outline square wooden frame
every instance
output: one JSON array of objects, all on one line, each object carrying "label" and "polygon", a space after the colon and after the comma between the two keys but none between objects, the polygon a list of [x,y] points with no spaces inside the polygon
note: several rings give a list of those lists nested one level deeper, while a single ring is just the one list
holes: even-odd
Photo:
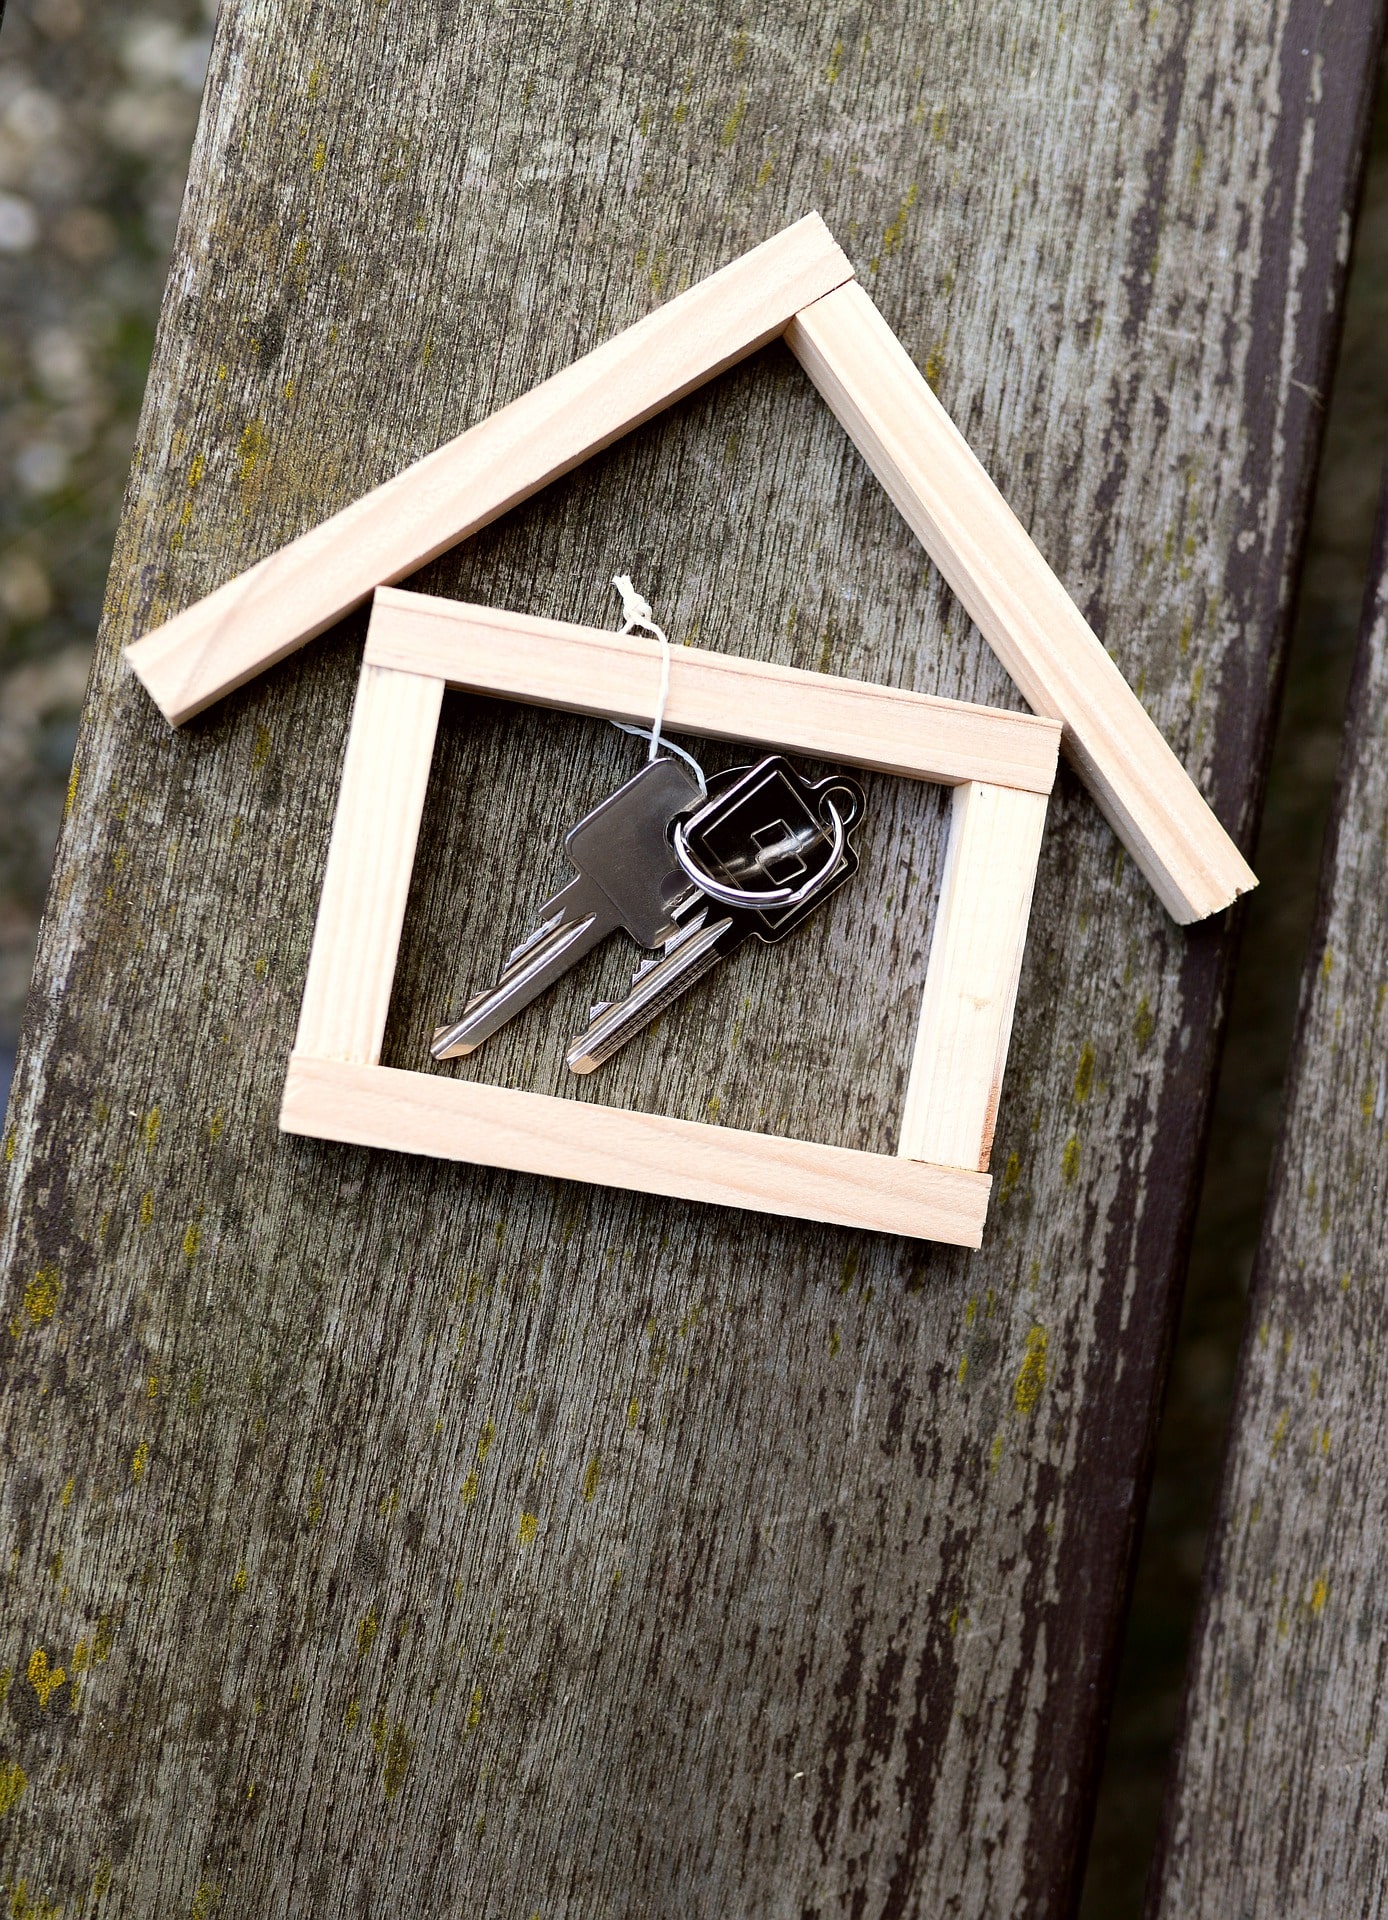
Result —
[{"label": "square wooden frame", "polygon": [[648,640],[383,588],[376,593],[347,748],[300,1017],[279,1123],[286,1132],[979,1247],[991,1183],[987,1170],[1044,821],[1062,731],[1058,722],[687,648],[674,649],[666,719],[673,730],[758,744],[955,787],[950,836],[897,1155],[881,1155],[381,1066],[380,1057],[442,697],[452,687],[607,718],[652,722],[660,664]]}]

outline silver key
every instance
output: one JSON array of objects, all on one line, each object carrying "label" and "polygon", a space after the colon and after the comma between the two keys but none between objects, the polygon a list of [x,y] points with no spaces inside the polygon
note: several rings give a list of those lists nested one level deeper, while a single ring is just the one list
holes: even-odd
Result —
[{"label": "silver key", "polygon": [[722,915],[710,920],[707,910],[677,930],[667,943],[664,956],[641,963],[633,976],[632,991],[624,1000],[593,1005],[588,1029],[568,1049],[565,1060],[573,1072],[587,1075],[605,1062],[725,957],[719,944],[733,927],[732,915]]},{"label": "silver key", "polygon": [[[588,1074],[601,1065],[719,963],[752,939],[770,945],[788,937],[857,871],[857,854],[846,832],[862,815],[863,795],[857,783],[841,775],[811,784],[780,755],[769,756],[751,768],[734,768],[710,780],[707,799],[679,830],[734,879],[748,906],[715,905],[707,890],[701,911],[686,910],[660,958],[643,962],[633,977],[632,990],[623,1001],[594,1005],[588,1029],[571,1044],[565,1057],[572,1072]],[[838,853],[805,898],[776,901],[765,910],[751,903],[767,896],[763,881],[777,886],[806,872],[805,854],[830,837],[820,808],[830,801]]]},{"label": "silver key", "polygon": [[459,1020],[436,1031],[429,1051],[440,1060],[472,1052],[616,929],[623,928],[642,946],[656,949],[676,932],[678,914],[697,894],[673,857],[666,835],[673,819],[696,805],[702,796],[692,776],[676,760],[664,758],[651,762],[576,825],[565,838],[565,848],[579,876],[542,907],[538,926],[509,956],[494,988],[471,999]]}]

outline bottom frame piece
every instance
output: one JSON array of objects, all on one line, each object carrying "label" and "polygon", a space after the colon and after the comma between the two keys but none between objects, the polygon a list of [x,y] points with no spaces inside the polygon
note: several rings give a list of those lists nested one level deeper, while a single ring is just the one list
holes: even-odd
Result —
[{"label": "bottom frame piece", "polygon": [[974,1249],[980,1246],[992,1180],[984,1173],[633,1111],[398,1069],[320,1059],[292,1054],[280,1116],[281,1131],[300,1136],[429,1156],[906,1236]]}]

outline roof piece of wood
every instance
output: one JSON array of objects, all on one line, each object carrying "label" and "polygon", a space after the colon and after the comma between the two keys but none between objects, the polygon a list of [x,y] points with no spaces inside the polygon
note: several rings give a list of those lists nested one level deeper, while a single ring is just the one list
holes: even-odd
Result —
[{"label": "roof piece of wood", "polygon": [[[816,202],[852,246],[876,299],[1063,580],[1104,597],[1106,638],[1223,818],[1250,834],[1319,418],[1377,9],[1366,0],[1289,0],[1267,24],[1230,0],[1182,8],[977,8],[970,32],[911,32],[896,5],[761,9],[739,30],[714,0],[662,8],[343,5],[326,11],[241,0],[223,7],[0,1156],[4,1184],[6,1629],[4,1880],[48,1905],[146,1914],[557,1913],[952,1912],[1056,1920],[1070,1910],[1194,1194],[1231,942],[1222,924],[1179,933],[1067,774],[1052,801],[994,1148],[993,1229],[979,1254],[280,1136],[276,1128],[356,677],[359,634],[327,636],[174,737],[119,662],[120,646],[289,537],[560,366],[585,342]],[[632,570],[673,634],[773,662],[998,703],[1010,685],[790,357],[775,347],[434,564],[429,590],[606,624],[614,571]],[[603,1101],[880,1152],[895,1146],[950,796],[866,774],[873,826],[859,879],[783,947],[719,969],[609,1072]],[[639,748],[604,723],[446,695],[382,1059],[416,1066],[442,1011],[524,931],[563,873],[562,832],[639,764]],[[561,1085],[570,1017],[630,975],[615,945],[496,1042],[486,1075],[527,1092]]]},{"label": "roof piece of wood", "polygon": [[1064,747],[1098,804],[1172,916],[1181,924],[1207,918],[1258,884],[1255,876],[1181,764],[866,292],[855,282],[843,286],[797,314],[786,333],[787,342],[1033,709],[1065,723]]},{"label": "roof piece of wood", "polygon": [[852,268],[817,214],[810,214],[725,266],[186,609],[127,650],[129,662],[171,724],[185,721],[314,637],[365,600],[377,585],[398,580],[481,529],[600,450],[779,335],[795,310],[852,276]]},{"label": "roof piece of wood", "polygon": [[1385,1864],[1379,1819],[1386,1748],[1383,1678],[1388,1649],[1383,1593],[1388,1541],[1388,893],[1388,492],[1384,493],[1375,568],[1349,701],[1349,719],[1269,1203],[1255,1274],[1217,1518],[1211,1537],[1185,1711],[1149,1911],[1159,1920],[1225,1920],[1231,1915],[1368,1915],[1382,1906]]}]

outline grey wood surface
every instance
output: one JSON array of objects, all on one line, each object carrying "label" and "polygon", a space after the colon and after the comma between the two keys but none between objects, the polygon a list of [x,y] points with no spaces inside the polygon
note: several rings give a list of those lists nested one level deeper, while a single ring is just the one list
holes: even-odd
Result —
[{"label": "grey wood surface", "polygon": [[[273,1125],[310,935],[362,629],[352,621],[174,737],[117,664],[123,642],[805,209],[815,205],[1232,830],[1249,841],[1335,322],[1378,8],[1367,0],[1158,7],[870,4],[854,12],[531,6],[226,3],[155,359],[4,1145],[7,1303],[4,1878],[72,1914],[1053,1915],[1072,1901],[1195,1183],[1232,948],[1229,927],[1174,928],[1068,776],[1053,804],[997,1142],[995,1210],[981,1256],[279,1138]],[[421,575],[429,588],[587,621],[613,617],[608,575],[629,568],[678,639],[1005,705],[1017,699],[787,355],[773,347]],[[612,949],[461,1073],[882,1149],[893,1139],[941,856],[940,795],[876,780],[861,880],[785,950],[740,957],[591,1086],[564,1085],[562,1043],[628,959]],[[559,876],[558,831],[634,764],[634,745],[596,723],[448,700],[385,1057],[419,1066],[428,1029],[497,958]]]},{"label": "grey wood surface", "polygon": [[1252,1297],[1229,1453],[1205,1577],[1205,1597],[1150,1911],[1157,1916],[1378,1916],[1388,1904],[1388,1855],[1383,1830],[1388,1622],[1383,1573],[1388,1534],[1388,1422],[1384,1419],[1388,1264],[1388,532],[1387,491],[1351,698],[1351,715],[1303,994],[1296,1053]]}]

